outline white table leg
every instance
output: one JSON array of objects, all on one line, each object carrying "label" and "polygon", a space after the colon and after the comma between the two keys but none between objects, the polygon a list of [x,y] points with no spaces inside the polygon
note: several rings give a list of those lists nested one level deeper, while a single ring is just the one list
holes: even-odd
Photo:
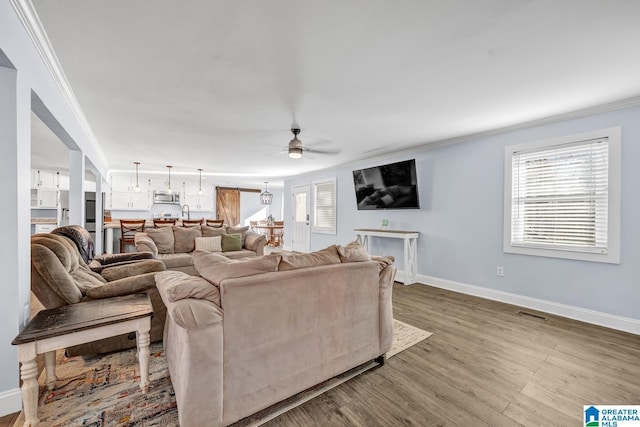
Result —
[{"label": "white table leg", "polygon": [[137,332],[138,359],[140,371],[140,388],[144,394],[148,391],[149,381],[149,365],[150,351],[149,347],[150,343],[150,318],[141,319],[140,326]]},{"label": "white table leg", "polygon": [[417,239],[408,239],[404,239],[404,284],[409,285],[415,283],[417,278]]},{"label": "white table leg", "polygon": [[20,371],[21,379],[23,383],[21,388],[24,416],[25,420],[23,426],[28,427],[36,426],[39,422],[37,415],[37,411],[39,387],[37,379],[37,374],[38,368],[36,358],[36,347],[35,342],[24,344],[18,346],[18,360],[21,364]]},{"label": "white table leg", "polygon": [[45,383],[49,391],[53,390],[55,384],[56,378],[55,372],[56,352],[54,351],[50,351],[45,353],[44,354],[45,365],[46,375],[46,381]]},{"label": "white table leg", "polygon": [[113,228],[106,228],[106,237],[105,250],[107,254],[112,254],[113,252]]}]

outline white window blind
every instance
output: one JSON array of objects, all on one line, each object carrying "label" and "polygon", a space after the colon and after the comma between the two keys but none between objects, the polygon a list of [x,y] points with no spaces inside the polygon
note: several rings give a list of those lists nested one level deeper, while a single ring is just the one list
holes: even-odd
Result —
[{"label": "white window blind", "polygon": [[608,247],[609,140],[605,137],[546,147],[513,152],[512,159],[512,168],[511,245],[516,246],[535,247],[606,254]]},{"label": "white window blind", "polygon": [[321,181],[314,182],[314,216],[313,231],[317,233],[336,234],[336,179]]}]

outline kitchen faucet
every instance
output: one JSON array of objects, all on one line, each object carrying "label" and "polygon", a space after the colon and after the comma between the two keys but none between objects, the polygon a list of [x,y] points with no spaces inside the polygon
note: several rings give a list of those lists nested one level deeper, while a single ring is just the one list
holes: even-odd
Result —
[{"label": "kitchen faucet", "polygon": [[188,220],[190,220],[190,210],[189,205],[186,204],[182,206],[182,210],[181,215],[183,216],[185,215],[185,211],[186,209],[187,219]]}]

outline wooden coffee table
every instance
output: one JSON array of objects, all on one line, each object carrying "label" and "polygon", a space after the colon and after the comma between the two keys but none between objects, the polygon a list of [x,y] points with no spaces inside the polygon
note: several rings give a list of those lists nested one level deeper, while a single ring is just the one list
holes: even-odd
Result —
[{"label": "wooden coffee table", "polygon": [[36,376],[38,369],[36,359],[37,355],[44,353],[46,376],[46,385],[51,391],[55,382],[55,350],[135,331],[137,335],[138,359],[140,369],[140,388],[144,394],[148,389],[150,328],[153,311],[151,303],[147,294],[137,294],[84,302],[40,311],[11,343],[17,346],[17,357],[21,365],[20,372],[23,383],[21,388],[25,421],[23,426],[34,426],[38,423],[37,410],[39,387]]}]

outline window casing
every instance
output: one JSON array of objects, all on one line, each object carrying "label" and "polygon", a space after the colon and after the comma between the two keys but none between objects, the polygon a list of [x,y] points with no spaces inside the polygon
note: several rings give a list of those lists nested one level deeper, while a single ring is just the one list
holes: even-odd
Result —
[{"label": "window casing", "polygon": [[620,229],[620,128],[612,128],[582,134],[514,146],[506,147],[505,158],[504,252],[601,262],[619,263]]},{"label": "window casing", "polygon": [[316,181],[313,182],[314,195],[313,214],[313,227],[312,229],[314,233],[319,233],[336,235],[336,178]]}]

